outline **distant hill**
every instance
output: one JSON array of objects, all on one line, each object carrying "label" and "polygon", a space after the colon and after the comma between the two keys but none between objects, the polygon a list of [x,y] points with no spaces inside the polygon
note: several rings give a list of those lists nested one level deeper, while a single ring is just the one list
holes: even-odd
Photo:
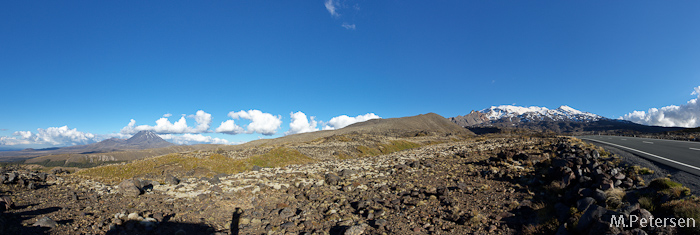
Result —
[{"label": "distant hill", "polygon": [[72,146],[59,148],[36,149],[27,149],[19,151],[12,151],[0,152],[0,160],[5,161],[12,161],[48,155],[67,154],[85,154],[104,153],[128,150],[139,150],[174,146],[175,144],[168,142],[164,140],[154,133],[149,131],[141,131],[128,139],[111,138],[99,142],[85,145]]},{"label": "distant hill", "polygon": [[[208,145],[174,146],[170,143],[164,143],[160,137],[150,132],[140,132],[129,139],[110,139],[97,143],[76,148],[71,146],[66,149],[79,149],[83,151],[66,153],[44,154],[25,161],[27,163],[56,162],[75,163],[85,162],[126,161],[179,152],[195,151],[232,150],[248,150],[263,146],[295,144],[303,143],[313,146],[313,141],[322,138],[350,134],[356,136],[364,136],[359,139],[369,138],[366,141],[375,141],[379,139],[425,136],[438,136],[443,138],[471,136],[475,134],[439,115],[431,113],[408,117],[383,119],[375,119],[350,125],[344,128],[336,130],[327,130],[291,135],[273,139],[265,139],[253,141],[239,145]],[[169,145],[164,147],[143,149],[147,146],[157,146],[159,145]],[[336,147],[326,147],[330,150],[337,150]],[[114,149],[114,151],[105,151],[109,149]],[[254,152],[258,150],[250,150]]]},{"label": "distant hill", "polygon": [[354,133],[360,133],[393,137],[407,137],[425,135],[449,135],[472,136],[476,134],[466,129],[435,113],[428,113],[419,115],[406,117],[382,119],[373,119],[363,122],[356,123],[337,130],[327,130],[305,133],[296,134],[273,139],[266,139],[253,141],[245,144],[236,146],[236,148],[246,147],[251,145],[292,143],[305,142],[334,135],[340,135]]},{"label": "distant hill", "polygon": [[522,128],[537,131],[550,131],[558,133],[590,133],[613,134],[627,134],[658,133],[683,129],[684,128],[649,126],[643,125],[621,120],[609,119],[593,113],[580,111],[567,106],[562,106],[556,109],[548,109],[544,107],[523,107],[508,105],[495,106],[479,111],[473,111],[466,115],[449,118],[451,121],[461,126],[466,127],[476,132],[481,133],[495,132],[511,128]]}]

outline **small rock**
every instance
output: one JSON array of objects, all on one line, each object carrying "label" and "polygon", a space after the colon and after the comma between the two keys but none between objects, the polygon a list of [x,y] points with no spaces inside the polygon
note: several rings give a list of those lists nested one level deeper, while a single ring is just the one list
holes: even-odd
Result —
[{"label": "small rock", "polygon": [[591,205],[592,205],[596,203],[596,200],[590,197],[586,197],[581,199],[576,202],[576,206],[578,211],[585,211]]},{"label": "small rock", "polygon": [[288,207],[284,208],[285,209],[280,210],[279,215],[283,218],[287,218],[295,215],[296,214],[294,210],[293,210]]},{"label": "small rock", "polygon": [[336,185],[340,179],[340,177],[334,174],[330,173],[329,173],[325,175],[325,182],[331,185]]},{"label": "small rock", "polygon": [[588,230],[588,228],[602,216],[607,210],[603,207],[596,205],[591,205],[584,213],[580,218],[578,223],[576,227],[576,229],[579,233],[583,233]]},{"label": "small rock", "polygon": [[127,216],[128,220],[139,220],[139,214],[135,212],[134,212],[132,213],[131,213]]},{"label": "small rock", "polygon": [[169,175],[166,175],[165,179],[166,183],[170,184],[171,185],[176,185],[180,183],[180,181],[179,179],[172,175],[168,174]]},{"label": "small rock", "polygon": [[2,196],[4,197],[0,197],[0,211],[8,210],[12,208],[14,205],[13,201],[12,200],[9,196]]},{"label": "small rock", "polygon": [[285,222],[287,223],[282,223],[284,224],[280,225],[280,228],[285,229],[289,229],[297,226],[296,225],[294,222]]},{"label": "small rock", "polygon": [[7,174],[7,181],[11,183],[14,183],[17,179],[17,174],[13,172],[11,172]]},{"label": "small rock", "polygon": [[361,225],[356,225],[352,226],[345,231],[344,234],[345,235],[360,235],[364,233],[365,227],[367,225],[363,224],[359,224]]},{"label": "small rock", "polygon": [[214,177],[208,180],[207,180],[211,185],[212,183],[212,185],[221,183],[220,179],[218,177]]},{"label": "small rock", "polygon": [[162,222],[164,218],[163,213],[159,212],[157,212],[153,214],[153,218],[157,220],[155,221]]},{"label": "small rock", "polygon": [[601,189],[597,189],[593,192],[592,197],[592,198],[596,200],[596,201],[600,203],[601,202],[605,202],[606,198],[604,191],[600,190]]},{"label": "small rock", "polygon": [[32,225],[35,226],[50,228],[55,228],[57,225],[57,223],[53,220],[47,217],[43,217],[39,219]]},{"label": "small rock", "polygon": [[357,171],[349,169],[342,169],[344,170],[340,171],[339,176],[342,177],[347,177],[357,174]]},{"label": "small rock", "polygon": [[492,233],[498,228],[494,225],[490,225],[488,231],[490,233]]},{"label": "small rock", "polygon": [[125,196],[131,196],[135,197],[141,194],[141,190],[137,185],[134,180],[130,179],[128,179],[123,181],[118,185],[119,187],[119,192],[120,192]]},{"label": "small rock", "polygon": [[378,219],[374,221],[374,225],[381,228],[382,227],[383,227],[388,223],[387,220],[383,219]]}]

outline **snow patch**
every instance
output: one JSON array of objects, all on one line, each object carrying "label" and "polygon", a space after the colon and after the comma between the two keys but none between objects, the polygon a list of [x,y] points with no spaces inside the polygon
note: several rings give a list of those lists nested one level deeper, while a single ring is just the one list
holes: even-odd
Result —
[{"label": "snow patch", "polygon": [[531,121],[550,120],[559,121],[563,120],[584,121],[596,121],[602,119],[603,117],[592,113],[580,111],[565,105],[559,107],[559,108],[552,110],[545,107],[539,107],[535,106],[525,107],[509,105],[492,106],[479,112],[484,113],[491,120],[497,120],[507,118],[507,119],[518,118],[525,121]]}]

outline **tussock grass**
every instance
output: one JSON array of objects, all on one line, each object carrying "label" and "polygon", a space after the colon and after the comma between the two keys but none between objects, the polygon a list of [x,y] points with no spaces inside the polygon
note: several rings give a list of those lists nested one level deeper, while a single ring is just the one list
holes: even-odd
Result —
[{"label": "tussock grass", "polygon": [[[689,218],[693,218],[696,223],[700,223],[700,199],[694,196],[689,198],[680,200],[675,200],[667,202],[661,205],[661,209],[679,219],[681,218],[685,219]],[[696,224],[694,224],[696,227],[680,228],[681,231],[690,234],[698,234],[700,231],[700,227]]]},{"label": "tussock grass", "polygon": [[668,196],[672,199],[678,199],[690,195],[691,193],[690,189],[677,182],[675,182],[668,178],[657,178],[650,182],[649,187],[656,190],[659,195],[660,196],[664,195]]},{"label": "tussock grass", "polygon": [[122,164],[103,166],[81,170],[76,174],[98,179],[107,182],[118,182],[123,180],[148,174],[160,175],[166,171],[173,171],[184,172],[200,168],[206,169],[214,173],[234,174],[252,169],[253,166],[270,167],[279,167],[294,164],[303,164],[315,161],[296,150],[282,147],[278,147],[264,154],[256,155],[246,159],[234,159],[215,153],[207,157],[200,158],[178,154],[170,154],[158,157],[134,161],[127,164]]},{"label": "tussock grass", "polygon": [[643,196],[638,199],[638,201],[640,205],[640,207],[645,209],[651,212],[655,211],[656,207],[656,206],[651,197]]},{"label": "tussock grass", "polygon": [[635,165],[631,167],[630,172],[634,174],[635,175],[641,175],[654,174],[654,171],[646,167],[642,167]]},{"label": "tussock grass", "polygon": [[386,144],[379,144],[375,146],[370,147],[366,146],[355,146],[356,150],[360,152],[360,157],[376,156],[384,154],[387,154],[403,150],[420,147],[422,145],[404,140],[393,140]]}]

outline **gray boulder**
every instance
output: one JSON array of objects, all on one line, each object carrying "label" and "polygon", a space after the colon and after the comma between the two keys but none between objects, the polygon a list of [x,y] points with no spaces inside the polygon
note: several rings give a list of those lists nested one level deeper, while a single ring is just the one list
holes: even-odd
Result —
[{"label": "gray boulder", "polygon": [[590,206],[596,203],[596,200],[590,197],[586,197],[581,199],[576,202],[576,206],[578,211],[584,211],[588,209],[589,207]]},{"label": "gray boulder", "polygon": [[340,181],[340,177],[334,174],[330,173],[329,173],[325,175],[325,182],[331,185],[335,185]]},{"label": "gray boulder", "polygon": [[166,183],[172,185],[176,185],[180,183],[180,180],[174,176],[169,174],[167,174],[165,178]]},{"label": "gray boulder", "polygon": [[123,181],[118,185],[119,187],[119,192],[120,192],[125,196],[131,196],[135,197],[141,194],[142,193],[141,188],[137,187],[140,183],[141,182],[137,183],[135,182],[138,180],[128,179]]},{"label": "gray boulder", "polygon": [[349,169],[344,169],[340,171],[339,176],[342,177],[346,177],[351,176],[357,174],[357,171]]},{"label": "gray boulder", "polygon": [[580,218],[578,224],[575,229],[576,229],[576,231],[582,234],[586,234],[584,233],[589,230],[589,229],[601,216],[607,212],[607,209],[603,207],[596,205],[592,205],[588,207],[588,208]]},{"label": "gray boulder", "polygon": [[47,217],[43,217],[39,219],[32,225],[34,226],[50,228],[54,228],[58,225],[57,224],[54,220]]}]

